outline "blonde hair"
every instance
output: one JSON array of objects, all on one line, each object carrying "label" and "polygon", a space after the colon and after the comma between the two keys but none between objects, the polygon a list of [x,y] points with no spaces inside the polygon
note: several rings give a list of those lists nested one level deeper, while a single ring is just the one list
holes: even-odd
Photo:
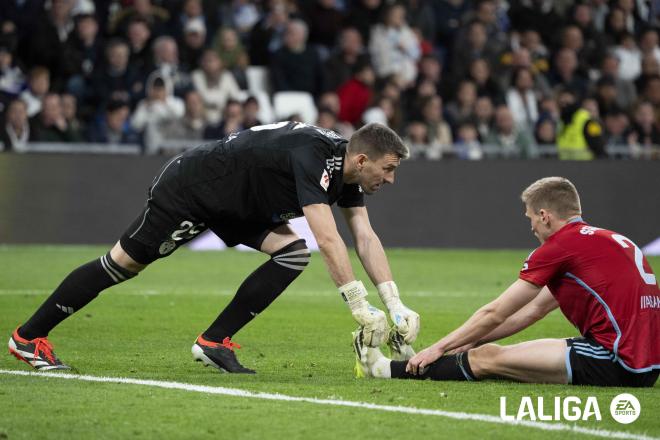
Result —
[{"label": "blonde hair", "polygon": [[534,213],[538,213],[542,209],[546,209],[554,212],[562,219],[566,219],[572,216],[581,214],[581,207],[579,195],[574,185],[568,179],[561,177],[548,177],[537,180],[527,187],[521,194],[521,198],[525,205],[532,209]]}]

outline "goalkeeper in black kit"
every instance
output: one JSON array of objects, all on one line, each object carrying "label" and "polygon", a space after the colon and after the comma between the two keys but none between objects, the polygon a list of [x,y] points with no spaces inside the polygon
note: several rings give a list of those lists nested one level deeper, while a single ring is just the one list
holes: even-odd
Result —
[{"label": "goalkeeper in black kit", "polygon": [[[199,146],[171,159],[155,177],[144,208],[109,252],[71,272],[28,320],[14,331],[9,341],[9,352],[38,370],[69,369],[55,354],[47,337],[53,328],[97,297],[101,291],[134,277],[152,262],[165,257],[206,229],[210,229],[230,246],[243,244],[269,255],[270,259],[246,278],[231,301],[208,328],[198,336],[192,347],[193,359],[221,370],[234,373],[255,373],[238,362],[234,350],[233,336],[273,302],[303,271],[310,259],[309,249],[289,226],[288,219],[305,216],[316,239],[330,275],[362,330],[366,345],[378,346],[389,339],[394,355],[403,359],[414,355],[410,346],[419,332],[419,315],[402,304],[381,241],[372,229],[364,202],[364,194],[372,194],[387,183],[393,183],[396,169],[408,154],[407,148],[393,131],[382,125],[370,124],[355,132],[349,142],[330,130],[295,122],[281,122],[234,133],[219,141]],[[395,327],[390,331],[385,313],[369,304],[363,283],[355,279],[346,247],[338,232],[330,206],[337,202],[354,237],[358,256],[388,310]]]}]

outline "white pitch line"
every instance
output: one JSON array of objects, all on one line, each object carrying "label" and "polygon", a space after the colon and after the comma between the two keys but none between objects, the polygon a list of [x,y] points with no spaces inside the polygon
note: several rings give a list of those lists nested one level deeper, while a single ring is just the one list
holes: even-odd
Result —
[{"label": "white pitch line", "polygon": [[562,423],[547,423],[523,420],[519,421],[504,420],[496,416],[474,413],[457,412],[401,406],[382,405],[364,402],[333,399],[322,399],[307,397],[292,396],[274,393],[256,392],[232,388],[199,385],[177,382],[114,377],[104,377],[61,373],[33,372],[0,369],[0,374],[22,376],[28,376],[38,378],[53,378],[93,382],[138,385],[210,394],[214,394],[268,400],[309,403],[313,404],[355,408],[389,412],[419,415],[436,416],[461,420],[471,420],[480,422],[519,426],[547,431],[566,431],[572,433],[608,438],[639,440],[660,440],[660,438],[625,432],[586,428]]}]

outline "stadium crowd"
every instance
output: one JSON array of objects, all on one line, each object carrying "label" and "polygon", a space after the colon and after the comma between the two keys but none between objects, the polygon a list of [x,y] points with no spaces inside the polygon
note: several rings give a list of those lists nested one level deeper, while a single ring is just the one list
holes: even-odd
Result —
[{"label": "stadium crowd", "polygon": [[237,130],[285,119],[299,120],[334,129],[346,137],[366,122],[382,122],[399,132],[409,144],[413,158],[427,158],[542,157],[558,149],[560,158],[587,159],[602,157],[660,158],[660,54],[657,0],[411,0],[404,2],[366,0],[3,0],[0,15],[0,151],[24,151],[28,142],[81,142],[105,144],[140,144],[146,154],[194,146],[204,139],[217,139]]}]

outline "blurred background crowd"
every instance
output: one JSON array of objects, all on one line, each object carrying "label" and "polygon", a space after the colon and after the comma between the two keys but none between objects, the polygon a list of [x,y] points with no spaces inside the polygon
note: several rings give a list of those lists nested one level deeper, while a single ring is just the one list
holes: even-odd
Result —
[{"label": "blurred background crowd", "polygon": [[204,139],[218,139],[234,131],[283,120],[297,120],[335,130],[347,137],[364,123],[381,122],[398,131],[409,145],[413,157],[432,160],[450,158],[475,160],[489,157],[522,158],[557,157],[564,159],[625,158],[660,158],[660,52],[658,28],[659,0],[411,0],[404,2],[368,0],[0,0],[0,150],[22,152],[35,143],[51,142],[90,145],[138,145],[144,154],[167,153],[196,146]]}]

